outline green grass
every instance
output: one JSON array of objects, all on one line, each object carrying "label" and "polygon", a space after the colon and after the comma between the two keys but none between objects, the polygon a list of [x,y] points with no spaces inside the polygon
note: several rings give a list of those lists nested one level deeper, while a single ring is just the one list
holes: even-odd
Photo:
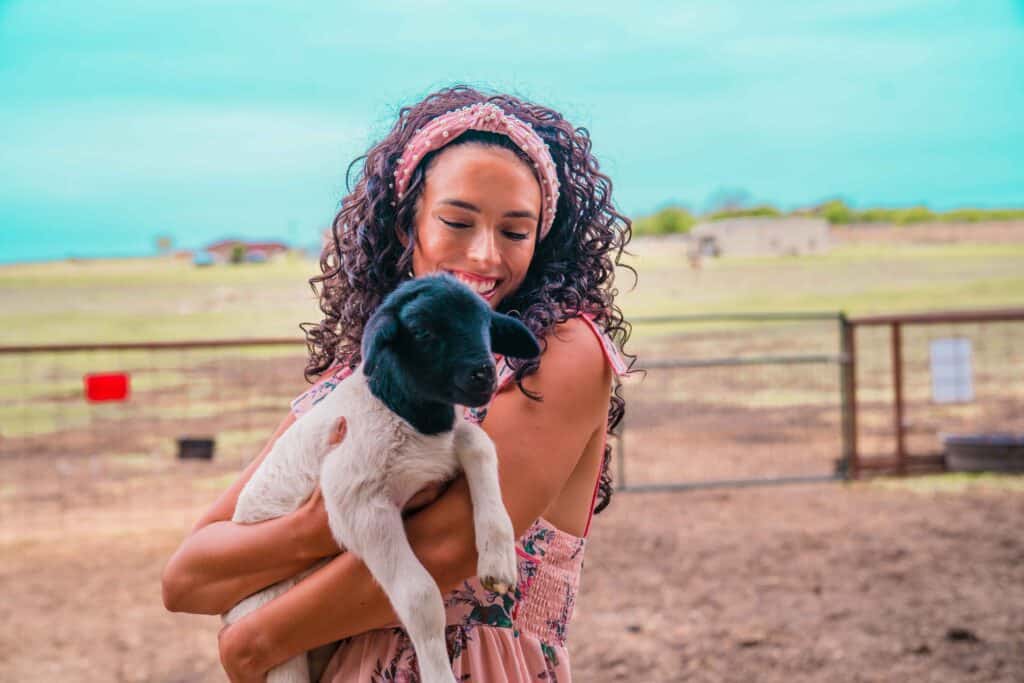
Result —
[{"label": "green grass", "polygon": [[[629,249],[635,254],[624,259],[639,271],[639,283],[632,289],[632,276],[624,270],[618,274],[619,301],[628,316],[742,312],[842,310],[854,315],[887,312],[1012,306],[1024,301],[1024,244],[867,244],[839,246],[827,254],[792,257],[706,259],[698,272],[689,268],[683,242],[637,238]],[[299,322],[319,320],[320,315],[306,280],[319,269],[314,263],[295,258],[267,264],[198,268],[173,259],[139,259],[0,266],[0,344],[66,343],[233,338],[290,337],[300,340]],[[672,327],[637,329],[638,338],[672,332]]]},{"label": "green grass", "polygon": [[775,257],[707,259],[699,271],[688,268],[684,243],[652,240],[635,245],[635,255],[627,260],[641,275],[635,290],[629,291],[632,280],[625,271],[620,278],[621,302],[628,315],[649,315],[789,311],[844,311],[852,315],[892,312],[1000,307],[1020,305],[1024,298],[1024,244],[998,245],[977,244],[909,245],[845,245],[825,254],[794,257]]}]

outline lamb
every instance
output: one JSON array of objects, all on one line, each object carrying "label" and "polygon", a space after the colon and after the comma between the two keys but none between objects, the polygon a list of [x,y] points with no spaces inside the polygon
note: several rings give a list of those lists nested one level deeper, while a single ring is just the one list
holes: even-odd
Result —
[{"label": "lamb", "polygon": [[[388,295],[367,323],[362,342],[362,364],[341,384],[284,432],[239,495],[233,522],[253,523],[291,513],[305,501],[320,483],[332,533],[339,545],[360,556],[382,587],[411,638],[424,683],[452,683],[454,679],[444,640],[445,614],[440,589],[412,552],[400,516],[404,504],[426,485],[451,478],[460,466],[467,478],[473,504],[479,578],[488,589],[503,593],[515,586],[517,569],[513,528],[500,494],[495,447],[481,427],[458,417],[454,406],[483,406],[490,400],[497,382],[492,352],[519,358],[535,357],[541,352],[535,338],[521,322],[493,311],[480,296],[447,273],[410,280]],[[318,567],[247,597],[223,616],[231,624],[281,594]],[[308,683],[310,674],[308,657],[299,656],[270,671],[267,683]],[[337,446],[330,439],[341,417],[347,420],[346,438]]]}]

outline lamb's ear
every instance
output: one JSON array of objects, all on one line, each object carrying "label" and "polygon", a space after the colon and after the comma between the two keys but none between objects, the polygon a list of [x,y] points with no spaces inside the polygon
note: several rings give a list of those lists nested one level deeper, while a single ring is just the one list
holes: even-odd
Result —
[{"label": "lamb's ear", "polygon": [[540,354],[540,347],[532,332],[521,322],[509,316],[500,313],[492,312],[490,331],[493,352],[512,357],[521,358],[534,358]]},{"label": "lamb's ear", "polygon": [[392,342],[397,338],[399,327],[398,321],[390,307],[382,307],[375,312],[368,321],[363,333],[362,344],[363,372],[367,375],[372,375],[380,359],[381,355]]}]

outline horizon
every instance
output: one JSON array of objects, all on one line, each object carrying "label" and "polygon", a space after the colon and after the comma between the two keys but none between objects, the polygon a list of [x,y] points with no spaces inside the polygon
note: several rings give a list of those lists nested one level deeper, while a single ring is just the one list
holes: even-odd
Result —
[{"label": "horizon", "polygon": [[[232,234],[248,240],[280,240],[295,246],[317,243],[342,198],[346,166],[387,131],[398,108],[452,82],[492,86],[551,106],[591,132],[596,157],[613,182],[616,204],[636,218],[675,204],[701,213],[723,191],[742,191],[752,204],[768,202],[786,211],[840,197],[853,207],[1024,208],[1024,2],[871,2],[841,7],[808,7],[798,3],[710,2],[673,6],[652,2],[608,9],[589,4],[557,9],[534,1],[510,13],[466,3],[438,7],[398,1],[356,11],[326,3],[310,13],[267,2],[210,7],[196,2],[29,3],[0,1],[0,127],[9,133],[0,145],[0,262],[154,254],[156,236],[172,235],[176,249],[192,249]],[[536,46],[516,52],[525,34]]]}]

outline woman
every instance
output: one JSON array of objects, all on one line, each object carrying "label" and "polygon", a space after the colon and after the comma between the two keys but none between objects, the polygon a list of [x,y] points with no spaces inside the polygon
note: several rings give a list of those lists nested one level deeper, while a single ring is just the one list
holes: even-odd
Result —
[{"label": "woman", "polygon": [[[466,413],[481,423],[498,448],[503,499],[519,538],[519,582],[514,597],[487,593],[473,576],[476,564],[470,496],[464,478],[417,495],[405,524],[412,548],[446,594],[449,650],[458,679],[483,682],[571,679],[565,641],[591,515],[607,505],[611,492],[606,435],[620,421],[625,403],[612,393],[613,375],[628,369],[618,350],[630,331],[614,301],[613,270],[630,233],[630,221],[613,208],[610,180],[599,172],[586,129],[576,129],[551,109],[506,95],[489,96],[462,85],[432,94],[416,105],[402,109],[392,131],[366,154],[356,187],[344,200],[321,260],[322,275],[310,279],[326,317],[319,325],[304,325],[311,352],[306,376],[320,381],[298,399],[261,454],[203,516],[164,570],[164,601],[171,610],[219,615],[245,596],[339,552],[329,530],[319,493],[290,516],[249,526],[230,523],[238,493],[280,433],[357,365],[363,325],[384,296],[407,278],[445,270],[466,282],[497,310],[518,316],[542,342],[540,360],[500,363],[501,382],[489,408]],[[286,594],[220,633],[221,660],[232,681],[262,681],[266,671],[300,652],[341,640],[323,681],[418,681],[412,650],[385,597],[359,558],[344,552]]]}]

